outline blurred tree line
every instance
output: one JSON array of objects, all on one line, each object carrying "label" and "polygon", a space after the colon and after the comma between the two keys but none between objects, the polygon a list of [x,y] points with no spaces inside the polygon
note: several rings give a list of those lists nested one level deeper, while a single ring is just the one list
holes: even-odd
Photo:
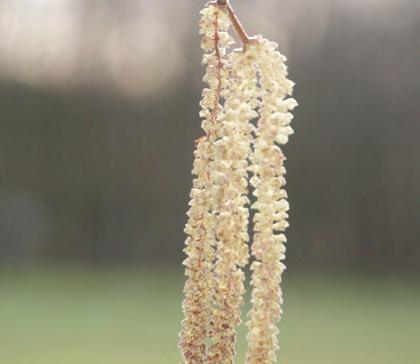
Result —
[{"label": "blurred tree line", "polygon": [[[167,36],[170,44],[176,41],[178,52],[164,47],[166,40],[152,52],[139,48],[134,63],[114,63],[113,76],[129,83],[131,72],[137,84],[120,87],[101,70],[89,79],[96,66],[91,65],[84,81],[67,88],[65,77],[57,84],[43,83],[43,77],[29,80],[21,77],[22,69],[3,68],[0,90],[0,261],[44,259],[77,259],[103,262],[181,262],[184,238],[183,229],[191,180],[193,141],[201,134],[198,113],[202,73],[195,15],[202,3],[184,1]],[[238,11],[252,34],[260,31],[277,41],[288,57],[291,78],[296,82],[295,97],[299,102],[294,121],[295,135],[286,149],[291,213],[289,260],[294,266],[353,266],[403,269],[420,265],[419,199],[420,87],[419,57],[420,7],[416,1],[384,2],[338,1],[313,3],[290,1],[279,4],[273,1],[258,2],[262,15],[255,14],[252,1],[237,4]],[[171,74],[157,85],[142,75],[150,69],[156,73],[171,62],[171,57],[178,57]],[[133,11],[133,1],[123,1],[120,6],[115,27],[121,27]],[[150,6],[139,10],[143,21],[153,19]],[[87,9],[108,7],[112,10],[115,4],[94,2]],[[87,57],[81,46],[77,65],[83,68]],[[92,39],[102,42],[97,33]],[[177,21],[183,24],[177,33]],[[87,13],[80,10],[86,20]]]}]

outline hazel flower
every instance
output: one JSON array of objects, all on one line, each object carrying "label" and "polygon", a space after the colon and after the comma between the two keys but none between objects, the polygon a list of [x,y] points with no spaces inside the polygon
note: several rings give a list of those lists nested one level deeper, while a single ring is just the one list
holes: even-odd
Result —
[{"label": "hazel flower", "polygon": [[226,32],[229,24],[225,16],[217,6],[209,5],[201,12],[200,31],[202,38],[202,50],[207,53],[203,56],[203,63],[208,65],[204,79],[208,86],[203,92],[200,104],[202,110],[199,115],[203,118],[202,125],[205,135],[197,141],[193,171],[195,176],[190,196],[188,219],[185,229],[187,236],[184,251],[188,257],[184,260],[186,280],[184,290],[183,312],[185,316],[180,334],[180,349],[184,364],[204,364],[206,360],[206,342],[210,334],[210,330],[214,295],[214,282],[213,267],[215,255],[216,233],[216,215],[215,208],[221,192],[214,189],[221,182],[212,173],[212,165],[214,158],[214,144],[220,129],[219,124],[223,114],[222,107],[220,103],[221,93],[226,86],[225,58],[225,47],[229,45],[230,39]]},{"label": "hazel flower", "polygon": [[[197,140],[193,168],[194,179],[189,201],[188,220],[185,229],[187,235],[185,251],[187,256],[184,262],[186,278],[183,306],[184,316],[180,337],[180,347],[183,364],[233,364],[235,355],[236,330],[241,321],[241,308],[245,291],[243,269],[249,262],[248,230],[250,202],[248,196],[250,182],[255,200],[251,207],[256,211],[253,222],[254,235],[251,251],[254,261],[251,265],[252,275],[252,306],[247,324],[249,328],[246,364],[271,364],[276,361],[278,322],[281,316],[282,292],[280,288],[281,277],[285,267],[282,263],[286,253],[284,232],[287,228],[289,206],[285,189],[285,158],[280,146],[286,144],[293,131],[290,124],[294,116],[289,112],[297,105],[295,100],[286,97],[292,93],[293,83],[287,77],[285,58],[277,50],[277,45],[261,37],[249,38],[239,22],[228,1],[212,1],[201,11],[200,32],[202,36],[201,47],[204,53],[202,63],[207,66],[203,80],[207,85],[202,94],[200,115],[205,135]],[[245,46],[241,49],[227,53],[227,48],[234,42],[228,32],[231,22]],[[256,128],[252,121],[258,117]]]},{"label": "hazel flower", "polygon": [[286,99],[287,95],[291,94],[293,83],[287,79],[287,70],[284,64],[285,58],[276,49],[277,45],[260,37],[255,50],[261,88],[261,105],[259,109],[260,116],[255,134],[254,149],[251,171],[254,175],[251,180],[256,200],[252,207],[256,210],[254,218],[254,234],[252,248],[252,254],[255,259],[251,266],[252,274],[251,283],[253,287],[251,300],[252,306],[247,324],[249,328],[248,338],[248,350],[245,363],[252,364],[275,364],[278,347],[278,331],[277,324],[281,316],[282,292],[280,286],[282,273],[286,267],[281,262],[285,257],[285,249],[286,238],[283,233],[288,226],[287,222],[289,206],[284,188],[286,171],[284,165],[285,158],[281,149],[277,144],[286,144],[293,131],[289,125],[293,116],[287,112],[296,106],[296,102],[292,99]]},{"label": "hazel flower", "polygon": [[230,72],[229,76],[230,80],[229,85],[224,91],[224,117],[222,121],[219,138],[215,144],[215,159],[212,164],[212,175],[223,176],[221,187],[221,199],[218,211],[216,235],[217,243],[215,268],[214,266],[215,284],[214,309],[212,323],[212,332],[211,337],[213,344],[209,349],[207,360],[211,363],[232,364],[235,356],[236,328],[241,322],[241,308],[245,291],[243,267],[248,263],[249,257],[248,240],[249,242],[248,229],[249,211],[246,205],[249,204],[248,196],[248,160],[251,154],[252,133],[254,128],[250,121],[257,116],[253,106],[258,95],[256,71],[247,52],[233,52],[229,58]]}]

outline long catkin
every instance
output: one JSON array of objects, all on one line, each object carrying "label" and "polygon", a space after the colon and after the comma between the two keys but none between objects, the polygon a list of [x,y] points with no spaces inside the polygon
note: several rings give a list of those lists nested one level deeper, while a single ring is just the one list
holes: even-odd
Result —
[{"label": "long catkin", "polygon": [[214,263],[216,239],[216,218],[215,205],[219,199],[216,188],[218,181],[214,179],[211,167],[214,160],[214,143],[218,137],[221,112],[223,108],[220,104],[221,92],[224,88],[225,72],[222,65],[225,61],[226,48],[230,42],[230,37],[226,31],[230,24],[226,16],[217,6],[208,6],[201,11],[200,30],[202,37],[203,63],[207,65],[204,81],[208,87],[204,89],[200,105],[202,109],[199,115],[203,118],[202,125],[205,135],[196,141],[195,159],[192,172],[195,176],[190,196],[188,219],[185,229],[187,236],[184,251],[188,257],[184,260],[186,280],[184,288],[184,297],[183,306],[184,318],[180,335],[180,350],[184,363],[201,364],[206,363],[206,342],[211,334],[210,326],[213,313],[214,283],[213,267]]},{"label": "long catkin", "polygon": [[[293,131],[290,125],[293,117],[290,112],[297,104],[295,100],[287,97],[292,94],[293,84],[287,77],[285,58],[277,50],[277,45],[261,37],[249,38],[239,25],[240,35],[245,44],[241,49],[229,51],[229,47],[234,41],[228,32],[233,11],[228,2],[212,1],[201,11],[200,30],[202,37],[203,62],[207,67],[203,80],[207,85],[202,94],[200,114],[205,135],[197,140],[193,170],[194,178],[185,231],[187,235],[185,251],[187,257],[184,262],[186,275],[183,306],[184,318],[180,335],[180,350],[184,364],[234,364],[236,333],[241,320],[241,308],[244,302],[245,284],[244,270],[252,255],[251,272],[251,309],[249,313],[246,364],[275,364],[278,347],[278,322],[281,316],[282,292],[280,285],[284,266],[287,221],[289,206],[285,189],[285,157],[280,146],[286,144]],[[255,210],[253,225],[253,241],[250,248],[248,230],[250,208]],[[255,201],[251,207],[248,195],[251,188]],[[233,22],[239,30],[236,16]]]},{"label": "long catkin", "polygon": [[285,245],[286,239],[284,232],[288,225],[287,221],[289,205],[287,201],[287,194],[284,188],[286,170],[284,165],[285,157],[279,146],[287,143],[289,135],[293,133],[290,124],[293,115],[288,112],[296,106],[296,100],[286,97],[292,93],[293,83],[287,79],[287,70],[284,63],[285,59],[277,50],[277,45],[260,37],[256,49],[257,55],[256,59],[259,75],[261,105],[259,109],[259,117],[255,136],[251,170],[253,174],[250,182],[254,188],[253,194],[256,200],[252,206],[256,211],[254,218],[253,231],[252,255],[255,259],[251,266],[252,274],[251,282],[252,286],[252,307],[249,313],[250,320],[246,323],[249,329],[248,338],[248,350],[246,358],[246,364],[268,364],[275,363],[278,346],[278,330],[277,325],[281,315],[282,293],[280,285],[282,273],[285,267],[281,261],[285,258]]}]

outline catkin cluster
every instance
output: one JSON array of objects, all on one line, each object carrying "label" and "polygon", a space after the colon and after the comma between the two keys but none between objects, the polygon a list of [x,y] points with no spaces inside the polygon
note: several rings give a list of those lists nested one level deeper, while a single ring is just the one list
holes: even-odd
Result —
[{"label": "catkin cluster", "polygon": [[[279,145],[286,144],[293,131],[290,126],[292,115],[289,111],[297,105],[295,100],[286,97],[292,93],[293,84],[287,77],[285,58],[277,50],[277,45],[261,37],[250,39],[241,49],[229,50],[234,41],[228,32],[231,24],[231,18],[225,7],[211,1],[201,12],[200,31],[202,38],[203,62],[206,66],[200,116],[205,135],[197,140],[193,170],[194,178],[187,215],[185,253],[187,257],[184,262],[186,278],[183,304],[184,318],[180,335],[180,348],[183,364],[234,363],[237,326],[241,323],[241,308],[244,302],[245,284],[244,267],[251,261],[252,306],[249,313],[246,364],[270,364],[276,361],[278,325],[281,314],[282,293],[280,287],[286,239],[284,232],[288,225],[288,203],[285,189],[285,158]],[[250,208],[255,210],[253,222],[253,237],[251,247],[248,231]],[[250,189],[254,197],[251,207]]]}]

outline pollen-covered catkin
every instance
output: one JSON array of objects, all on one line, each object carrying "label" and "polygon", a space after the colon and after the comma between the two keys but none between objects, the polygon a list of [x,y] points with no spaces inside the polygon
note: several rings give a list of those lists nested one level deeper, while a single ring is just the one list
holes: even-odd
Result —
[{"label": "pollen-covered catkin", "polygon": [[[293,117],[290,111],[298,104],[287,96],[292,94],[293,82],[288,80],[284,57],[277,50],[277,45],[261,37],[251,38],[247,35],[227,0],[210,1],[201,12],[200,31],[202,38],[203,62],[207,67],[203,80],[207,85],[202,94],[200,118],[205,135],[197,140],[193,170],[194,177],[185,231],[187,235],[185,251],[187,257],[184,262],[186,278],[183,306],[184,318],[180,335],[180,348],[183,364],[234,364],[237,326],[241,323],[241,308],[244,302],[245,280],[244,268],[250,261],[248,228],[250,209],[254,209],[251,278],[252,291],[248,325],[248,349],[245,360],[247,364],[275,364],[278,347],[278,322],[281,316],[282,293],[280,285],[284,266],[287,221],[289,206],[285,189],[285,158],[280,146],[286,144],[293,131],[290,124]],[[234,42],[228,31],[231,22],[243,43],[243,48],[227,52],[229,46]],[[255,201],[251,207],[248,195],[251,188]]]},{"label": "pollen-covered catkin", "polygon": [[190,196],[188,219],[185,230],[187,237],[184,251],[188,257],[184,260],[186,279],[183,306],[184,318],[180,335],[180,349],[184,364],[204,364],[206,359],[206,341],[210,334],[210,326],[212,314],[212,301],[214,297],[214,282],[213,269],[214,259],[216,215],[214,206],[216,201],[220,200],[217,195],[218,191],[213,187],[218,184],[213,178],[211,171],[211,164],[214,159],[214,144],[219,132],[222,109],[220,103],[221,93],[225,86],[226,77],[224,68],[226,48],[231,41],[226,31],[229,25],[226,15],[216,6],[209,5],[201,11],[200,30],[202,37],[201,45],[204,52],[203,63],[207,65],[204,80],[209,87],[204,89],[200,105],[202,109],[199,115],[203,118],[202,125],[206,135],[197,140],[193,170],[195,176]]},{"label": "pollen-covered catkin", "polygon": [[280,286],[282,273],[286,267],[281,262],[285,257],[285,245],[286,239],[284,232],[288,225],[287,221],[289,205],[287,201],[287,194],[284,189],[286,171],[284,165],[285,158],[282,151],[278,145],[287,143],[288,137],[293,131],[289,125],[293,117],[288,111],[296,107],[296,100],[285,97],[292,93],[293,83],[287,79],[287,70],[284,63],[285,59],[276,49],[277,45],[260,37],[255,48],[256,56],[256,63],[259,70],[259,80],[261,88],[261,105],[259,109],[260,115],[255,136],[251,170],[253,174],[250,182],[254,188],[254,195],[256,200],[252,207],[256,210],[254,218],[254,232],[252,248],[252,254],[255,260],[251,266],[252,274],[251,283],[253,288],[252,293],[252,307],[249,314],[250,319],[247,323],[249,330],[248,337],[248,350],[246,358],[246,364],[271,364],[276,362],[276,352],[278,348],[278,331],[277,324],[281,316],[282,292]]},{"label": "pollen-covered catkin", "polygon": [[214,302],[215,306],[212,324],[212,332],[213,345],[209,348],[208,363],[230,364],[234,361],[237,325],[241,323],[241,308],[245,291],[244,284],[245,276],[243,270],[249,259],[248,236],[249,205],[248,192],[248,161],[251,151],[253,126],[250,121],[258,115],[254,109],[257,105],[256,99],[258,95],[256,71],[247,52],[238,51],[231,53],[229,60],[230,70],[228,86],[224,92],[224,115],[220,131],[220,137],[215,144],[215,158],[212,169],[216,179],[220,179],[221,201],[218,212],[216,234],[217,241],[216,260],[214,271],[216,280]]}]

